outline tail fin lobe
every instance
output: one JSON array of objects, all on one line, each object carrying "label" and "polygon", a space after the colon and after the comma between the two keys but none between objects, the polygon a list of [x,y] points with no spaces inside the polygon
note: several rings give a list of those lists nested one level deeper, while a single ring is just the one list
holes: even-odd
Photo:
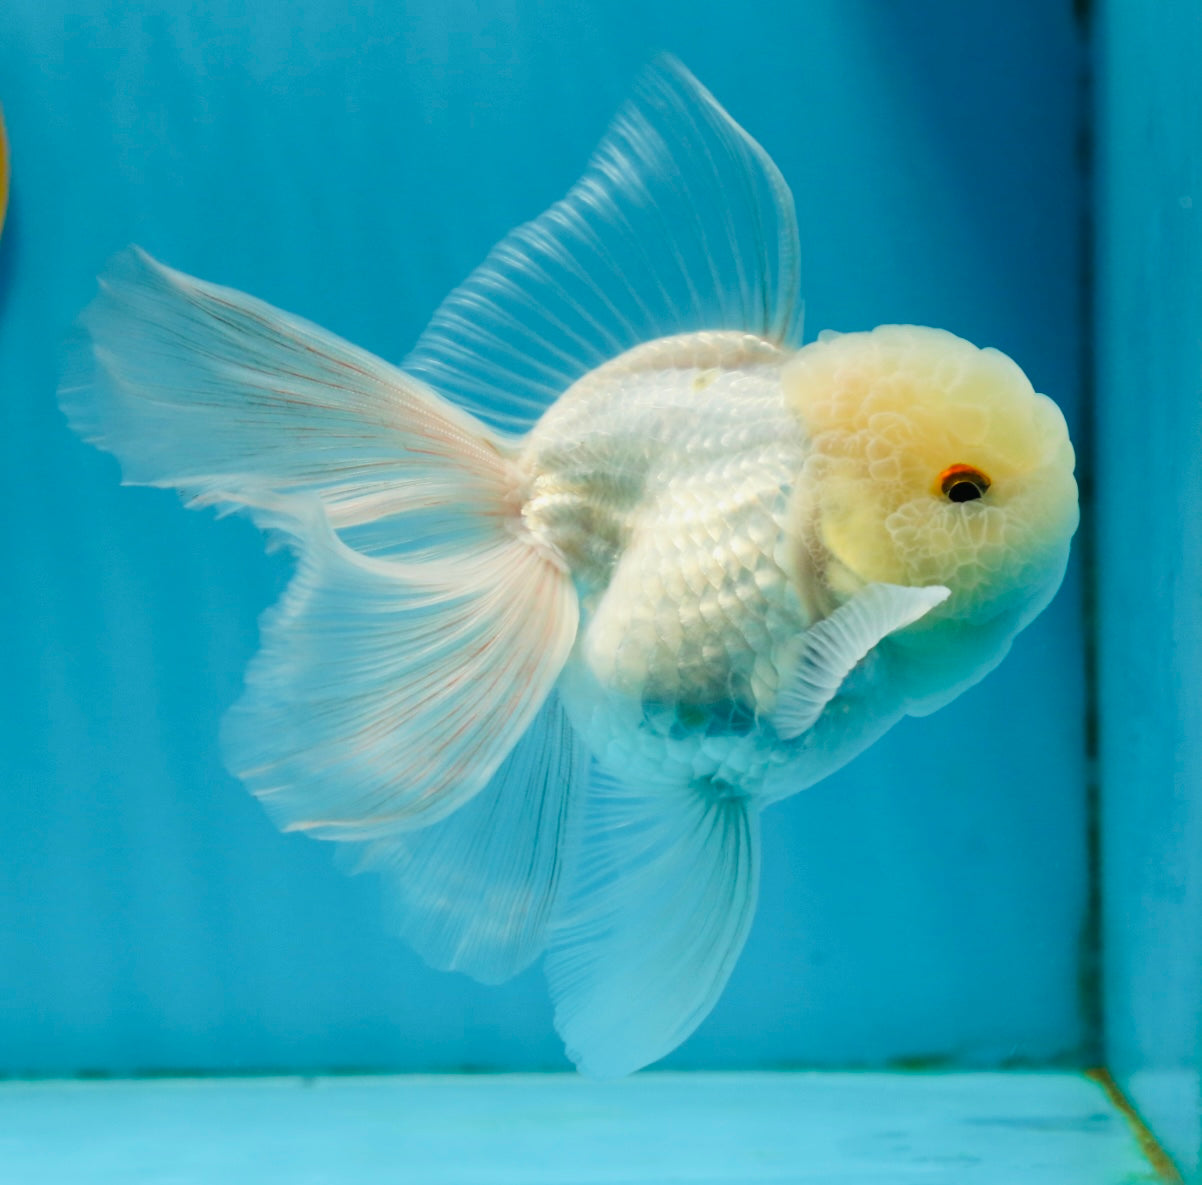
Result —
[{"label": "tail fin lobe", "polygon": [[118,457],[130,482],[176,488],[195,504],[245,510],[260,526],[284,533],[298,555],[298,571],[283,599],[263,622],[263,649],[249,668],[246,693],[227,719],[226,744],[230,765],[282,826],[329,838],[364,840],[433,823],[451,813],[485,786],[541,709],[574,642],[579,610],[569,577],[524,527],[520,516],[522,479],[511,443],[416,379],[313,325],[247,296],[173,272],[135,249],[118,256],[82,319],[86,350],[77,352],[60,394],[68,419],[80,434]]}]

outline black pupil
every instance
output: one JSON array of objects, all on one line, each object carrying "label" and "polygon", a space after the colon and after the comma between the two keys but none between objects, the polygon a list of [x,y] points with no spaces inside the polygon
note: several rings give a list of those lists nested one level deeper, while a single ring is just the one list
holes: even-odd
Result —
[{"label": "black pupil", "polygon": [[961,479],[954,482],[946,491],[949,499],[956,503],[961,503],[979,499],[984,492],[977,483],[969,479]]}]

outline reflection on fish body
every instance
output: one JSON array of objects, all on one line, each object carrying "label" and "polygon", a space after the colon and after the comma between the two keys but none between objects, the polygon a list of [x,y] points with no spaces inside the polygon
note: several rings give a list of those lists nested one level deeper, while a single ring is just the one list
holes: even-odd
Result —
[{"label": "reflection on fish body", "polygon": [[121,459],[127,481],[178,488],[195,504],[237,508],[287,540],[298,558],[294,581],[263,625],[263,645],[225,729],[229,763],[281,826],[339,842],[356,868],[377,868],[392,887],[405,935],[430,962],[493,982],[511,977],[543,953],[559,1030],[573,1059],[590,1074],[619,1075],[658,1059],[686,1038],[714,1005],[740,952],[755,909],[762,809],[840,767],[904,715],[929,712],[987,673],[1059,587],[1078,515],[1072,451],[1062,415],[1007,357],[937,330],[899,326],[821,338],[800,348],[797,230],[790,192],[770,159],[677,62],[651,68],[569,196],[503,241],[441,308],[401,369],[249,297],[172,272],[135,250],[117,259],[83,319],[88,345],[63,384],[62,402],[74,429]]}]

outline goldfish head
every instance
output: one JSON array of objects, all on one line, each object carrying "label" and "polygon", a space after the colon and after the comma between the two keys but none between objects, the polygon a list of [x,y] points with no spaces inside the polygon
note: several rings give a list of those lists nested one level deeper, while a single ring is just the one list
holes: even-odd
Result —
[{"label": "goldfish head", "polygon": [[791,509],[792,536],[809,555],[808,570],[820,573],[820,594],[836,604],[870,583],[947,586],[952,596],[903,633],[911,650],[935,652],[955,640],[976,654],[966,660],[976,678],[1003,656],[1012,637],[1046,605],[1061,583],[1078,514],[1073,451],[1062,413],[1050,399],[1035,392],[1019,366],[995,349],[981,349],[945,331],[911,326],[884,326],[868,332],[826,336],[799,351],[783,372],[785,400],[802,422],[812,446]]}]

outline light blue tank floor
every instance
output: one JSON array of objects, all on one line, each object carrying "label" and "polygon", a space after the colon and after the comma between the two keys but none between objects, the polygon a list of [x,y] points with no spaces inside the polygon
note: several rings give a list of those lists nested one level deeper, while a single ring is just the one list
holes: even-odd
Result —
[{"label": "light blue tank floor", "polygon": [[586,1185],[802,1183],[828,1185],[1129,1185],[1165,1180],[1145,1160],[1129,1123],[1097,1084],[1077,1074],[649,1074],[607,1085],[567,1075],[11,1083],[0,1086],[0,1181],[22,1185]]}]

